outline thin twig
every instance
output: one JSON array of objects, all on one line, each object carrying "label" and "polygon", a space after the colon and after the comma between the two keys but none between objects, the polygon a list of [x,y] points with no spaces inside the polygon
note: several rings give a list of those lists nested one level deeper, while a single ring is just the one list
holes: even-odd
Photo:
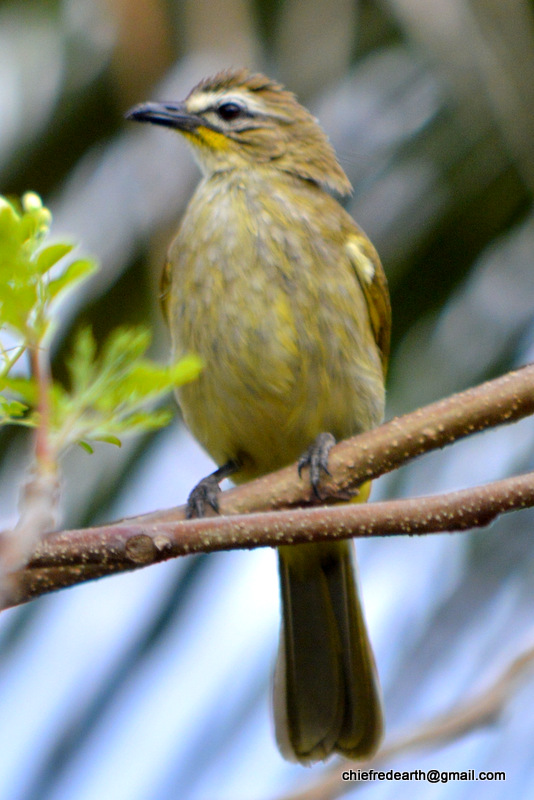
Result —
[{"label": "thin twig", "polygon": [[[21,357],[26,351],[26,345],[21,345],[16,347],[14,346],[8,349],[4,349],[0,341],[0,359],[3,359],[4,363],[0,371],[0,378],[5,378]],[[15,352],[11,359],[8,356],[8,352],[14,350]]]},{"label": "thin twig", "polygon": [[21,568],[27,562],[42,536],[56,526],[58,517],[59,485],[57,458],[50,445],[49,433],[50,429],[50,368],[48,352],[36,344],[29,348],[31,373],[37,387],[38,424],[34,432],[34,457],[31,473],[22,488],[19,504],[20,516],[14,528],[0,539],[0,607],[16,588],[15,571]]},{"label": "thin twig", "polygon": [[35,433],[35,459],[38,471],[47,471],[56,460],[50,449],[49,433],[50,429],[50,388],[51,384],[50,369],[48,358],[48,353],[37,344],[29,348],[31,372],[37,388],[37,400],[38,424]]}]

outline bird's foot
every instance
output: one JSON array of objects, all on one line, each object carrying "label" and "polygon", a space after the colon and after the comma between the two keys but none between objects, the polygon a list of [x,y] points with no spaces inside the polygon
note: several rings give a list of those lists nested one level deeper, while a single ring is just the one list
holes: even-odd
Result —
[{"label": "bird's foot", "polygon": [[229,477],[236,472],[240,465],[235,461],[229,461],[214,472],[201,480],[197,484],[190,493],[186,505],[186,518],[191,519],[197,517],[199,518],[204,516],[208,507],[217,513],[219,512],[219,501],[218,497],[221,491],[219,484],[224,478]]},{"label": "bird's foot", "polygon": [[304,467],[309,467],[310,482],[315,496],[320,500],[321,496],[319,490],[322,474],[331,475],[328,466],[329,452],[336,442],[335,437],[330,433],[326,432],[318,435],[314,441],[301,457],[298,462],[298,471],[300,478]]}]

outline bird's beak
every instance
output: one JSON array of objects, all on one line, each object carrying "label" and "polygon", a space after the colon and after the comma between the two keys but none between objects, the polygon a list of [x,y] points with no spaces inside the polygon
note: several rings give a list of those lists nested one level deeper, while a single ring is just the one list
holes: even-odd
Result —
[{"label": "bird's beak", "polygon": [[204,124],[201,118],[187,111],[184,103],[178,102],[147,102],[136,105],[125,113],[125,118],[129,120],[147,122],[172,128],[187,132],[192,132],[201,125]]}]

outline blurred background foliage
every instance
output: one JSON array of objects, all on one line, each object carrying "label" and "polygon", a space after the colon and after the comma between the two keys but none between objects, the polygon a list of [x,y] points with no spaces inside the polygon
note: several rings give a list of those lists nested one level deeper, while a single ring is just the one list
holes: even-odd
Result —
[{"label": "blurred background foliage", "polygon": [[[167,244],[199,175],[186,147],[169,132],[126,125],[122,113],[142,99],[181,99],[198,79],[222,67],[248,65],[281,80],[312,109],[330,135],[355,189],[348,208],[379,249],[390,282],[395,330],[387,416],[406,411],[532,360],[534,353],[534,9],[531,0],[141,0],[1,0],[0,9],[0,194],[38,191],[53,211],[57,236],[69,234],[102,263],[102,270],[62,309],[61,342],[55,354],[57,375],[74,330],[89,322],[99,340],[116,324],[149,320],[156,333],[154,353],[165,359],[167,344],[157,305],[157,283]],[[13,800],[112,797],[116,800],[247,800],[275,797],[320,775],[322,766],[309,771],[282,762],[272,741],[269,694],[279,626],[274,554],[257,551],[188,559],[69,590],[3,614],[0,624],[0,796]],[[534,513],[525,510],[475,534],[361,542],[359,551],[366,606],[384,689],[389,734],[405,730],[479,690],[534,639]],[[75,526],[177,504],[211,465],[178,422],[161,433],[126,443],[120,451],[102,444],[92,456],[74,452],[64,461],[64,525]],[[507,784],[376,784],[352,788],[369,798],[534,796],[534,681],[521,685],[500,720],[438,751],[401,755],[392,766],[404,769],[507,770]],[[534,425],[528,420],[427,457],[376,483],[373,497],[412,495],[466,486],[533,468]],[[13,522],[28,443],[25,435],[2,433],[0,459],[0,506],[3,528]]]}]

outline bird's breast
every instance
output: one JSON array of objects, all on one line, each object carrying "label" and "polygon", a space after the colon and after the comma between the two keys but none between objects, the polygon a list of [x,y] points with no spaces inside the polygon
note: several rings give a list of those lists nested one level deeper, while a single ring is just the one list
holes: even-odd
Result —
[{"label": "bird's breast", "polygon": [[[169,253],[171,275],[170,324],[176,356],[193,351],[203,359],[205,366],[201,378],[179,390],[178,398],[186,420],[193,433],[218,463],[237,457],[252,464],[245,477],[279,467],[295,459],[323,429],[339,437],[372,424],[371,416],[380,417],[381,410],[371,408],[379,394],[378,407],[383,401],[382,379],[366,369],[365,306],[353,275],[341,263],[339,242],[314,230],[307,209],[300,206],[283,185],[248,185],[244,179],[219,184],[207,180],[198,190],[190,204]],[[363,392],[358,389],[361,382],[369,384]]]}]

